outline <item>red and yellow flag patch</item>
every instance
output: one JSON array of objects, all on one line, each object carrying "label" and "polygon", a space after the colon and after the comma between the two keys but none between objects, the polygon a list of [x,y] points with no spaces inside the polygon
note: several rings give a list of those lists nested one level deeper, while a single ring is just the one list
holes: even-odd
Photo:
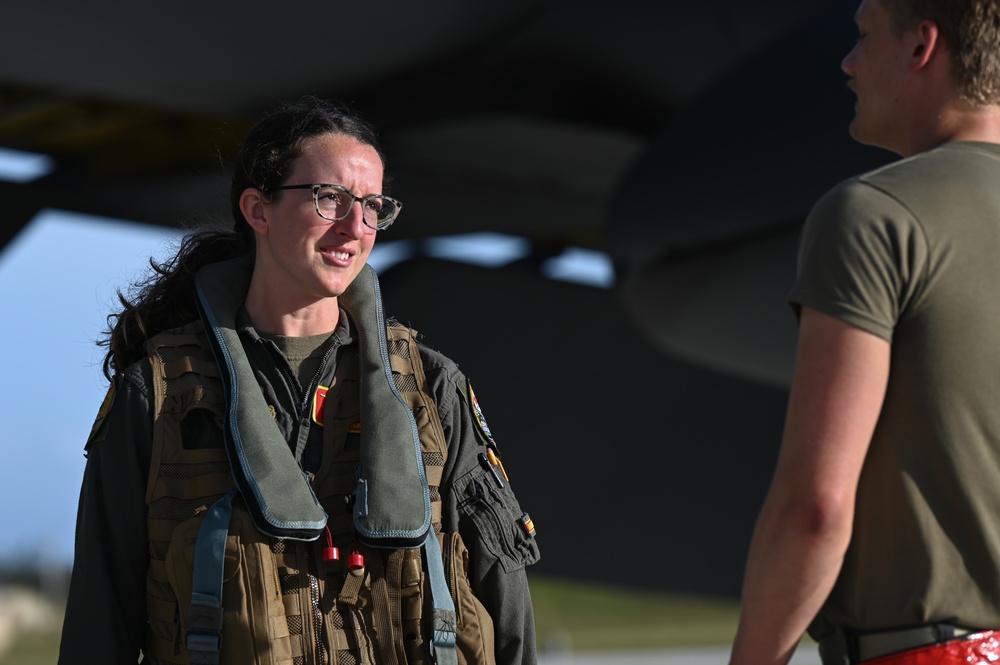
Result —
[{"label": "red and yellow flag patch", "polygon": [[520,519],[521,524],[524,529],[526,533],[530,538],[536,538],[536,533],[534,524],[528,513],[524,513]]},{"label": "red and yellow flag patch", "polygon": [[323,427],[324,423],[324,406],[329,387],[320,385],[316,390],[313,397],[312,412],[312,421]]}]

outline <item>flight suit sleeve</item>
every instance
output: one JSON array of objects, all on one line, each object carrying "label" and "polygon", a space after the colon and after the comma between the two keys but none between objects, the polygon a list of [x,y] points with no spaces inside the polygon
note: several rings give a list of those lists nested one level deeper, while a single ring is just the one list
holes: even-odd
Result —
[{"label": "flight suit sleeve", "polygon": [[488,462],[489,448],[496,454],[497,448],[467,379],[452,362],[434,352],[426,353],[422,349],[425,371],[438,408],[448,446],[448,456],[442,481],[443,525],[446,531],[458,530],[470,552],[470,581],[474,591],[494,621],[497,665],[536,664],[536,641],[533,609],[525,568],[539,559],[539,552],[530,518],[521,508],[502,470]]},{"label": "flight suit sleeve", "polygon": [[74,562],[60,647],[59,665],[136,664],[143,643],[146,625],[146,570],[148,565],[145,494],[150,461],[152,434],[149,387],[151,383],[148,362],[143,362],[116,376],[86,445],[87,460],[78,507]]}]

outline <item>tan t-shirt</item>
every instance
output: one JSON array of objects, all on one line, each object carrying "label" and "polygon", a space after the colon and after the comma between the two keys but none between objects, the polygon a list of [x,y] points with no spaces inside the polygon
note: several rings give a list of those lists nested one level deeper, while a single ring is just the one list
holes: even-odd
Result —
[{"label": "tan t-shirt", "polygon": [[285,357],[299,384],[300,390],[308,390],[319,369],[320,364],[326,352],[332,343],[333,332],[318,335],[302,337],[289,337],[264,333],[260,333],[262,337],[271,340]]},{"label": "tan t-shirt", "polygon": [[800,251],[798,276],[789,300],[795,306],[809,306],[877,335],[892,343],[890,375],[886,398],[861,475],[853,535],[839,579],[809,633],[818,640],[837,627],[860,630],[892,628],[941,621],[977,628],[1000,627],[1000,144],[952,143],[842,183],[819,201],[807,220]]}]

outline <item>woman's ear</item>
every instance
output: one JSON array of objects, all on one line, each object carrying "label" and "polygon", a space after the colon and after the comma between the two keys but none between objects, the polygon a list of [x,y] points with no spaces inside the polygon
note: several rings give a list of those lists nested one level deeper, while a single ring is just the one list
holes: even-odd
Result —
[{"label": "woman's ear", "polygon": [[263,193],[259,189],[253,188],[247,188],[242,193],[239,200],[239,207],[246,221],[256,233],[263,235],[267,235],[268,231],[268,226],[265,214],[265,201]]}]

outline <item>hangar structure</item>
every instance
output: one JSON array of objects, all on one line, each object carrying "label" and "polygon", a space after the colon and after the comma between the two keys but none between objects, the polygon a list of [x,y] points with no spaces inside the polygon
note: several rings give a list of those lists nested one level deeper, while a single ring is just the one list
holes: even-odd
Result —
[{"label": "hangar structure", "polygon": [[[247,128],[276,100],[309,93],[334,98],[358,108],[382,133],[395,195],[406,209],[382,241],[409,240],[412,254],[381,274],[387,311],[422,331],[426,342],[455,358],[477,386],[522,501],[538,523],[545,573],[639,586],[725,595],[737,594],[745,551],[777,450],[796,328],[783,300],[793,274],[797,232],[814,199],[840,179],[889,160],[889,154],[855,145],[845,133],[854,104],[838,65],[854,41],[854,0],[507,0],[500,2],[374,0],[366,3],[228,1],[147,5],[110,0],[97,6],[51,0],[9,6],[0,31],[0,147],[48,155],[52,172],[28,183],[1,183],[0,248],[45,207],[175,227],[227,218],[227,164]],[[517,260],[492,269],[435,258],[428,239],[486,231],[526,239],[531,250]],[[551,281],[539,267],[572,248],[608,256],[616,277],[609,288]]]}]

